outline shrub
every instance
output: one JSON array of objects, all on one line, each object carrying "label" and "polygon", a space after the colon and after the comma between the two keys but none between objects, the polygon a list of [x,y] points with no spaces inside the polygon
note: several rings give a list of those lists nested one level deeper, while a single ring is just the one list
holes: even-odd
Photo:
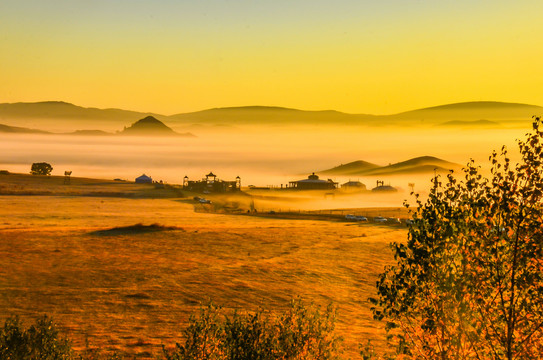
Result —
[{"label": "shrub", "polygon": [[18,318],[12,318],[7,319],[4,325],[0,330],[0,359],[24,360],[28,359],[37,360],[53,360],[70,359],[72,355],[71,347],[68,340],[59,336],[59,333],[55,325],[49,317],[45,316],[38,319],[34,325],[27,329],[24,328]]},{"label": "shrub", "polygon": [[251,359],[258,360],[295,359],[299,360],[320,359],[337,359],[341,351],[340,346],[341,339],[334,334],[335,310],[331,305],[322,313],[313,306],[305,307],[300,300],[292,301],[290,308],[279,317],[274,317],[262,311],[242,314],[235,312],[230,316],[223,315],[222,309],[211,304],[201,308],[199,317],[191,317],[189,325],[185,331],[185,340],[184,344],[177,343],[175,349],[171,351],[164,349],[165,359],[172,360],[204,359],[231,360]]}]

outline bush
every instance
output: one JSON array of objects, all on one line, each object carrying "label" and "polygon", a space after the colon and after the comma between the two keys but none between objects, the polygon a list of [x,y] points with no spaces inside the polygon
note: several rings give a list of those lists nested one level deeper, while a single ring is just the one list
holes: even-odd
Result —
[{"label": "bush", "polygon": [[53,168],[50,164],[45,162],[40,162],[42,163],[33,163],[31,166],[31,172],[29,172],[33,175],[50,175],[53,169]]},{"label": "bush", "polygon": [[386,268],[377,283],[378,299],[370,299],[374,304],[374,317],[387,321],[387,328],[402,348],[400,352],[406,357],[433,359],[537,359],[543,352],[543,136],[540,119],[535,117],[533,129],[525,141],[518,141],[522,160],[513,167],[504,146],[499,156],[495,151],[490,157],[492,175],[486,179],[472,160],[464,170],[463,179],[457,179],[451,173],[444,184],[436,176],[427,202],[423,203],[417,198],[418,207],[413,216],[414,222],[410,227],[407,244],[392,244],[397,265]]},{"label": "bush", "polygon": [[175,349],[171,351],[164,349],[165,359],[172,360],[206,359],[229,360],[253,359],[257,360],[296,359],[300,360],[319,359],[338,359],[341,339],[334,334],[335,310],[331,306],[323,313],[313,307],[306,307],[298,300],[292,302],[290,308],[279,317],[274,317],[261,311],[243,314],[235,312],[230,316],[224,316],[221,309],[211,304],[201,309],[199,318],[191,317],[189,326],[185,331],[185,341],[183,345],[177,343]]},{"label": "bush", "polygon": [[50,318],[45,316],[38,319],[34,325],[27,329],[24,328],[18,318],[11,318],[7,319],[4,325],[0,330],[0,359],[24,360],[28,359],[45,360],[53,360],[70,359],[72,355],[71,347],[67,339],[60,337],[55,325]]}]

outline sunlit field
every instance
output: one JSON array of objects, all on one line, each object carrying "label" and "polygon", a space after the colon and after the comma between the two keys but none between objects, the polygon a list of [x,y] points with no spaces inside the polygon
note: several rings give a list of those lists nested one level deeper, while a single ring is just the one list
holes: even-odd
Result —
[{"label": "sunlit field", "polygon": [[[253,310],[260,308],[272,311],[284,310],[292,298],[300,297],[305,301],[324,306],[332,303],[339,308],[338,330],[344,337],[348,355],[357,358],[358,344],[370,339],[383,346],[384,326],[372,320],[367,299],[373,295],[376,277],[391,260],[388,243],[406,240],[406,227],[335,221],[284,219],[253,216],[216,214],[199,210],[189,199],[171,198],[163,199],[117,197],[122,188],[126,197],[132,191],[139,196],[157,190],[140,185],[108,183],[74,178],[72,185],[58,185],[63,178],[43,178],[43,183],[27,175],[19,180],[28,190],[34,179],[34,192],[49,188],[53,194],[72,186],[79,196],[12,195],[0,197],[0,258],[1,318],[16,315],[29,322],[41,313],[51,315],[74,342],[75,348],[97,347],[145,357],[161,352],[161,345],[171,346],[181,339],[181,332],[192,313],[209,300],[228,309]],[[135,231],[99,232],[107,229],[138,224],[149,225],[155,223],[176,229],[149,233]],[[93,192],[99,191],[106,197],[85,196],[86,186]],[[6,179],[18,175],[3,175],[4,184],[10,183]]]}]

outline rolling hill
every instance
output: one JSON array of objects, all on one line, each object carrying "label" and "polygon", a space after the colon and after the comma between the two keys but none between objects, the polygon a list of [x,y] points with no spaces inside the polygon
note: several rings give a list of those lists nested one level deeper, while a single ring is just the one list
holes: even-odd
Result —
[{"label": "rolling hill", "polygon": [[412,127],[441,124],[447,122],[449,126],[465,127],[467,122],[479,122],[478,125],[491,126],[504,123],[523,126],[530,122],[533,115],[543,115],[543,107],[525,104],[485,101],[458,103],[425,108],[389,115],[351,114],[331,110],[319,111],[307,111],[281,107],[255,106],[216,108],[196,112],[175,114],[170,116],[117,109],[109,109],[87,108],[60,101],[47,101],[34,103],[8,103],[0,104],[0,122],[12,126],[21,126],[35,128],[46,128],[50,131],[56,131],[55,127],[63,132],[84,129],[102,129],[108,131],[114,131],[127,123],[132,123],[146,116],[152,116],[158,120],[167,122],[172,126],[189,126],[194,124],[217,125],[234,125],[245,124],[260,125],[277,124],[290,125],[294,124],[309,125],[329,124],[334,125],[401,126],[408,126]]},{"label": "rolling hill", "polygon": [[247,106],[245,107],[236,107],[218,108],[189,113],[177,114],[169,117],[170,121],[181,124],[191,124],[195,123],[204,124],[252,124],[256,125],[261,124],[321,124],[325,123],[344,124],[353,124],[375,119],[376,115],[369,115],[349,114],[331,110],[317,111],[309,111],[278,107],[256,106]]},{"label": "rolling hill", "polygon": [[0,104],[0,122],[14,126],[20,126],[40,128],[46,128],[50,131],[62,132],[73,131],[87,128],[94,129],[103,129],[107,131],[114,131],[127,123],[131,123],[148,115],[152,115],[160,119],[167,118],[162,115],[117,109],[109,109],[87,108],[60,101],[47,101],[43,102],[27,103],[22,102],[18,103],[6,103]]},{"label": "rolling hill", "polygon": [[120,132],[119,131],[119,135],[130,135],[145,136],[149,135],[156,136],[182,136],[193,137],[193,134],[189,133],[180,134],[176,132],[159,120],[152,116],[148,116],[144,118],[139,120],[133,124],[129,127]]},{"label": "rolling hill", "polygon": [[486,101],[478,101],[476,102],[467,102],[443,105],[425,108],[386,116],[389,120],[399,120],[403,121],[412,120],[417,120],[421,122],[435,123],[445,121],[478,121],[483,119],[493,121],[505,121],[518,120],[531,121],[532,116],[543,114],[543,107],[533,105],[513,103]]},{"label": "rolling hill", "polygon": [[333,168],[322,171],[320,172],[324,174],[339,175],[348,175],[360,173],[371,170],[381,167],[378,165],[361,160],[356,161],[345,164],[342,164]]},{"label": "rolling hill", "polygon": [[378,166],[361,160],[342,165],[329,169],[320,172],[331,175],[354,176],[382,176],[406,174],[421,174],[437,172],[446,172],[450,170],[459,170],[462,166],[451,162],[430,156],[422,156],[386,166]]},{"label": "rolling hill", "polygon": [[117,120],[124,118],[131,119],[149,115],[165,117],[162,115],[110,108],[106,109],[93,108],[91,107],[87,108],[61,101],[43,101],[45,102],[24,103],[26,102],[12,103],[4,103],[0,104],[0,119],[7,118],[26,118],[77,119],[92,119],[96,120],[100,119]]},{"label": "rolling hill", "polygon": [[22,134],[20,133],[33,134],[50,134],[46,131],[40,130],[21,127],[12,126],[1,124],[0,125],[0,132],[5,133],[17,133]]}]

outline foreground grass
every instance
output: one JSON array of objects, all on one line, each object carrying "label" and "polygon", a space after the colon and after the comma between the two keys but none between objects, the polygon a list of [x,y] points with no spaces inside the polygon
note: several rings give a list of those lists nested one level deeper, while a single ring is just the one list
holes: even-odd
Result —
[{"label": "foreground grass", "polygon": [[[228,360],[240,359],[269,360],[284,359],[311,360],[315,359],[326,360],[339,359],[342,352],[341,339],[335,333],[335,310],[330,305],[324,312],[313,306],[304,304],[299,300],[293,300],[289,309],[278,317],[262,310],[252,313],[240,313],[226,314],[211,303],[201,309],[199,315],[191,316],[188,327],[184,331],[185,338],[170,348],[164,346],[162,353],[153,355],[156,359],[177,360],[201,360],[205,359]],[[75,360],[121,359],[125,357],[117,352],[106,352],[96,349],[87,348],[75,352],[68,339],[62,336],[51,318],[44,316],[37,319],[34,325],[25,327],[17,317],[7,319],[0,331],[0,359],[23,360]]]},{"label": "foreground grass", "polygon": [[[227,311],[268,309],[271,313],[280,314],[288,308],[290,299],[297,296],[322,307],[332,302],[338,306],[337,333],[345,338],[346,357],[358,358],[358,343],[370,338],[379,346],[386,339],[381,325],[373,320],[367,299],[374,295],[377,276],[393,261],[387,243],[404,240],[405,229],[363,224],[273,219],[196,213],[190,204],[168,200],[44,196],[7,196],[0,199],[0,321],[14,314],[28,322],[40,314],[50,314],[70,339],[76,352],[91,347],[145,359],[161,351],[163,344],[173,344],[183,337],[182,329],[188,325],[190,315],[199,309],[199,304],[211,299]],[[167,231],[121,233],[105,236],[94,232],[134,225],[138,223],[180,228]]]}]

